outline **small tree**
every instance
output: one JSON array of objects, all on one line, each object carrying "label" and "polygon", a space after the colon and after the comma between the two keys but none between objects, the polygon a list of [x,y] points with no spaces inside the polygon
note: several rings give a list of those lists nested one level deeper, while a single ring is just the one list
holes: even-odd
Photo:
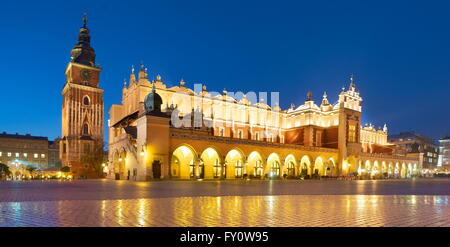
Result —
[{"label": "small tree", "polygon": [[0,178],[1,180],[3,176],[10,176],[11,174],[11,170],[10,172],[9,168],[6,164],[0,163]]},{"label": "small tree", "polygon": [[101,177],[103,172],[103,168],[102,166],[104,158],[104,152],[103,147],[104,146],[96,144],[98,145],[95,145],[92,151],[93,152],[88,152],[84,153],[81,160],[83,164],[87,166],[90,171],[94,171],[97,175],[97,176]]}]

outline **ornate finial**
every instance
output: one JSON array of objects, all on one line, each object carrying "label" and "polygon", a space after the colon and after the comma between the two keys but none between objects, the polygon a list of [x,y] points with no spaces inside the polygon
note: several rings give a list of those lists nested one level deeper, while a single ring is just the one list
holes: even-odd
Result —
[{"label": "ornate finial", "polygon": [[142,70],[144,70],[144,65],[142,60],[141,59],[140,68]]},{"label": "ornate finial", "polygon": [[126,87],[127,82],[125,78],[124,79],[124,87]]},{"label": "ornate finial", "polygon": [[293,110],[294,110],[295,106],[292,102],[290,105],[290,109]]},{"label": "ornate finial", "polygon": [[87,13],[85,12],[84,11],[84,15],[82,19],[83,21],[83,27],[86,28],[87,24],[87,19],[88,21],[87,17]]},{"label": "ornate finial", "polygon": [[134,65],[132,65],[131,73],[134,73],[135,72]]},{"label": "ornate finial", "polygon": [[310,90],[307,94],[307,101],[312,101],[312,93]]},{"label": "ornate finial", "polygon": [[341,86],[343,87],[341,88],[343,93],[345,90],[345,86]]},{"label": "ornate finial", "polygon": [[323,99],[326,99],[327,97],[327,95],[326,90],[323,95]]},{"label": "ornate finial", "polygon": [[329,103],[327,98],[327,94],[325,91],[323,95],[322,105],[329,105]]},{"label": "ornate finial", "polygon": [[185,82],[184,79],[181,79],[180,82],[180,86],[183,87],[185,86]]},{"label": "ornate finial", "polygon": [[157,82],[158,81],[161,81],[161,76],[158,74],[156,77]]},{"label": "ornate finial", "polygon": [[223,91],[223,95],[226,95],[227,93],[227,91],[224,87]]},{"label": "ornate finial", "polygon": [[355,87],[354,79],[354,75],[352,74],[350,77],[350,89],[354,89]]},{"label": "ornate finial", "polygon": [[202,87],[202,91],[206,91],[207,90],[206,85],[203,85]]}]

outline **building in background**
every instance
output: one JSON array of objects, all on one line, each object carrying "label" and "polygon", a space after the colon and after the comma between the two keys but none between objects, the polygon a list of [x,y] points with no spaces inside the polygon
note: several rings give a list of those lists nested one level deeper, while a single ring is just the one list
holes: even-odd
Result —
[{"label": "building in background", "polygon": [[439,150],[434,139],[414,132],[401,132],[401,133],[389,136],[388,141],[394,145],[394,154],[404,155],[409,154],[419,153],[423,153],[423,169],[433,170],[437,168]]},{"label": "building in background", "polygon": [[62,105],[62,138],[60,144],[60,156],[63,166],[70,166],[74,177],[81,177],[94,176],[95,173],[86,165],[82,161],[84,155],[95,150],[97,145],[103,145],[104,111],[103,94],[103,90],[99,88],[99,78],[101,70],[95,62],[96,55],[94,50],[90,44],[90,30],[86,27],[87,19],[85,15],[83,19],[83,25],[80,29],[77,43],[71,51],[71,59],[65,71],[66,77],[66,82],[62,91],[63,98]]},{"label": "building in background", "polygon": [[450,136],[446,136],[446,137],[440,139],[439,142],[439,150],[438,169],[445,172],[446,172],[450,171]]},{"label": "building in background", "polygon": [[60,138],[58,138],[53,141],[49,141],[48,148],[48,168],[61,168],[62,166],[62,164],[60,160],[60,149],[59,145],[60,141]]},{"label": "building in background", "polygon": [[49,145],[48,138],[39,136],[33,136],[29,134],[23,135],[17,134],[9,134],[5,132],[0,133],[0,163],[3,163],[11,167],[12,165],[16,166],[23,165],[27,166],[31,166],[38,169],[44,169],[48,167],[48,155]]}]

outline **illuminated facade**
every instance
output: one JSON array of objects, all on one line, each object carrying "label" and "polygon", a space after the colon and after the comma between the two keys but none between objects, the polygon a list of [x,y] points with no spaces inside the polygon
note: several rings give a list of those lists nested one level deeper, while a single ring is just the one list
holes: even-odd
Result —
[{"label": "illuminated facade", "polygon": [[66,76],[66,82],[62,91],[63,98],[62,109],[62,137],[60,143],[60,157],[63,166],[70,166],[75,177],[83,176],[87,176],[91,171],[81,162],[83,155],[94,150],[96,145],[103,145],[103,139],[104,117],[103,90],[99,88],[99,78],[101,69],[95,63],[96,54],[90,44],[90,31],[86,26],[87,18],[84,16],[84,24],[80,29],[78,37],[78,42],[71,51],[71,60],[68,65],[65,72]]},{"label": "illuminated facade", "polygon": [[348,89],[343,89],[336,104],[330,104],[325,93],[320,105],[315,104],[310,92],[304,104],[283,111],[275,101],[272,108],[261,99],[254,103],[249,99],[251,94],[231,94],[224,90],[220,95],[207,91],[206,86],[200,86],[197,91],[187,88],[183,80],[176,86],[168,88],[159,75],[153,80],[149,81],[147,70],[141,65],[137,79],[133,68],[129,81],[125,83],[122,93],[122,105],[112,105],[109,111],[109,156],[108,177],[112,179],[146,180],[154,178],[191,179],[221,179],[278,177],[293,178],[301,176],[344,176],[356,174],[371,177],[409,177],[420,174],[420,158],[392,154],[392,149],[387,142],[387,127],[377,130],[372,126],[361,127],[362,100],[352,78]]}]

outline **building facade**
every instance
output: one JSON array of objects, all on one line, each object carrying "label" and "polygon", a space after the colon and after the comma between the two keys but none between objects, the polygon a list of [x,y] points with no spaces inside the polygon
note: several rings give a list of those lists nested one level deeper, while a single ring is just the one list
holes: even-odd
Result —
[{"label": "building facade", "polygon": [[101,68],[95,62],[96,55],[94,50],[90,44],[90,30],[86,27],[87,20],[86,16],[82,19],[84,23],[80,30],[78,37],[78,42],[71,51],[71,60],[68,65],[65,72],[66,76],[66,82],[62,91],[63,100],[62,107],[62,137],[60,143],[60,157],[63,166],[67,166],[71,167],[74,177],[87,176],[92,172],[90,168],[82,163],[83,155],[94,150],[97,145],[103,145],[104,111],[103,94],[103,90],[99,88],[99,79]]},{"label": "building facade", "polygon": [[361,127],[362,99],[352,78],[348,89],[343,89],[336,104],[330,104],[325,93],[322,98],[321,105],[317,105],[309,92],[303,105],[282,110],[276,101],[271,107],[261,99],[254,103],[249,100],[251,94],[230,94],[226,90],[216,95],[207,91],[205,85],[196,91],[186,87],[184,80],[180,81],[180,85],[168,88],[159,75],[152,82],[148,78],[147,69],[141,66],[137,79],[133,68],[129,81],[122,90],[122,105],[112,105],[109,111],[109,156],[108,177],[114,179],[143,180],[166,178],[179,179],[220,179],[282,177],[344,176],[357,174],[370,177],[408,177],[420,175],[419,158],[393,153],[393,149],[387,142],[387,127],[377,130],[370,126]]},{"label": "building facade", "polygon": [[23,135],[17,134],[9,134],[5,132],[0,133],[0,162],[9,166],[10,168],[17,167],[31,166],[37,169],[44,169],[48,167],[48,163],[49,143],[47,137],[33,136],[29,134]]},{"label": "building facade", "polygon": [[437,167],[438,161],[439,150],[434,139],[414,132],[401,132],[401,133],[389,136],[388,141],[394,145],[394,153],[402,155],[418,153],[423,153],[423,163],[422,165],[424,169],[433,170]]},{"label": "building facade", "polygon": [[446,172],[450,171],[450,136],[448,136],[440,139],[439,140],[439,151],[438,166],[438,170],[440,170]]}]

